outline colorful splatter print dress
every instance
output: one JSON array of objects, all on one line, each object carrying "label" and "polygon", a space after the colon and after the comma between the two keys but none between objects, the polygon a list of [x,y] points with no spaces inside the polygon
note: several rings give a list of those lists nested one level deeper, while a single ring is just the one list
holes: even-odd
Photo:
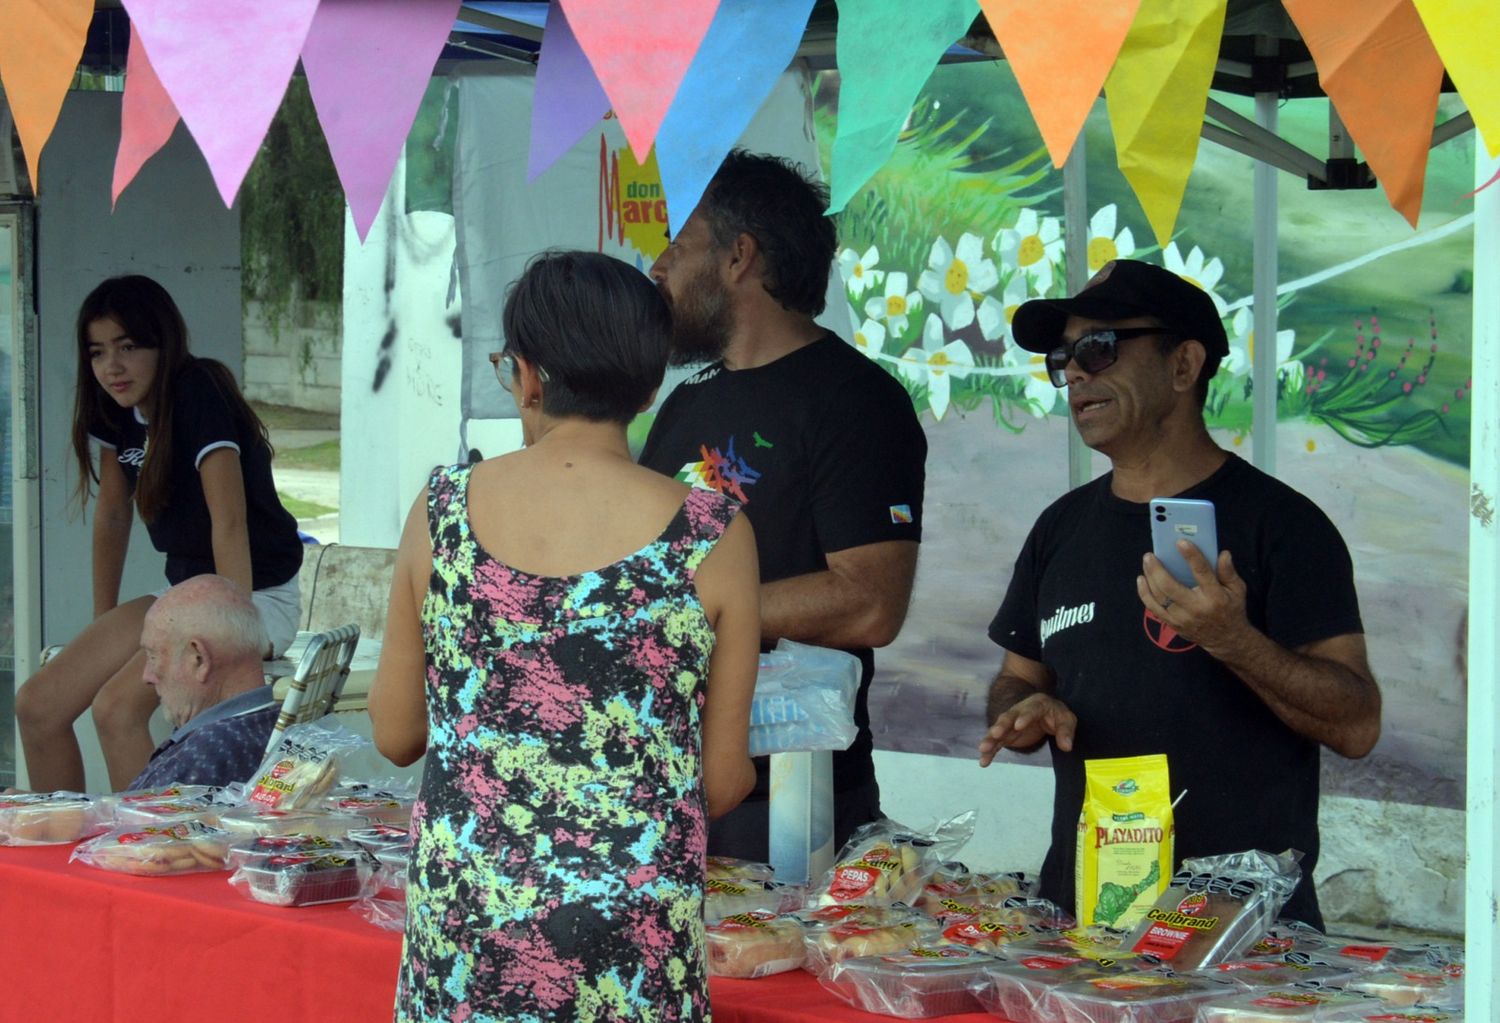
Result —
[{"label": "colorful splatter print dress", "polygon": [[421,614],[427,654],[428,755],[413,828],[407,919],[395,1017],[397,1021],[703,1020],[709,1018],[702,913],[706,817],[700,779],[700,713],[714,636],[694,593],[693,575],[736,513],[736,504],[710,491],[693,490],[659,538],[614,565],[572,577],[538,577],[505,566],[476,543],[468,525],[469,468],[435,469],[428,486],[434,569]]}]

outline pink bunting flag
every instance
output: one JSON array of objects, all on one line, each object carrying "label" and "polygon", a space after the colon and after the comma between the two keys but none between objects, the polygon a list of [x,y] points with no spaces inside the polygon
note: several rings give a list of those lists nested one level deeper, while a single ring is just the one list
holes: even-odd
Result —
[{"label": "pink bunting flag", "polygon": [[644,162],[680,85],[714,17],[719,0],[558,0],[565,8],[569,24],[614,109],[637,160]]},{"label": "pink bunting flag", "polygon": [[112,210],[125,189],[143,166],[170,138],[180,118],[175,106],[163,87],[149,59],[138,33],[132,25],[129,43],[125,88],[122,100],[121,131],[111,190]]},{"label": "pink bunting flag", "polygon": [[181,0],[124,0],[133,28],[137,30],[160,80],[205,157],[222,199],[230,206],[256,154],[282,98],[309,31],[319,0],[217,0],[213,3],[186,3]]},{"label": "pink bunting flag", "polygon": [[301,53],[312,99],[362,243],[375,219],[439,56],[456,18],[461,0],[321,0]]},{"label": "pink bunting flag", "polygon": [[610,104],[574,34],[561,4],[554,3],[549,7],[538,64],[533,104],[527,181],[532,181],[561,157],[608,113]]}]

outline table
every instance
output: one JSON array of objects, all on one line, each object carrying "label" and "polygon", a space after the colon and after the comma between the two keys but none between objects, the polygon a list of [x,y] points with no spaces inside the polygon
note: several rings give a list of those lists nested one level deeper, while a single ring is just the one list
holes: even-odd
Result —
[{"label": "table", "polygon": [[[286,910],[253,902],[227,886],[224,872],[141,879],[68,863],[71,846],[0,849],[0,1023],[139,1023],[279,1023],[296,1020],[311,1023],[383,1023],[391,1018],[401,936],[374,927],[343,903]],[[713,978],[711,993],[716,1023],[873,1023],[887,1018],[856,1011],[822,988],[810,974],[795,972],[753,981]],[[947,1023],[997,1023],[985,1013],[940,1017]]]}]

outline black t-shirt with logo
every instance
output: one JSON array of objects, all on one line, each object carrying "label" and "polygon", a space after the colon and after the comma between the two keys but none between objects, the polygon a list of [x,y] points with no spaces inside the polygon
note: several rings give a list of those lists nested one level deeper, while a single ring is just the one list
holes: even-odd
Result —
[{"label": "black t-shirt with logo", "polygon": [[[168,501],[147,528],[155,548],[166,555],[166,578],[173,585],[193,576],[215,572],[212,542],[212,523],[198,470],[203,458],[220,447],[238,451],[244,482],[253,585],[258,590],[286,583],[300,570],[303,552],[294,517],[280,504],[271,474],[271,450],[251,425],[237,422],[230,405],[207,370],[194,362],[181,371],[174,390],[172,460]],[[133,496],[146,453],[150,428],[137,411],[122,417],[124,425],[117,432],[100,422],[90,434],[115,455]]]},{"label": "black t-shirt with logo", "polygon": [[[827,335],[763,367],[729,371],[717,362],[680,384],[662,405],[640,457],[641,464],[690,484],[728,494],[743,503],[755,533],[762,583],[827,570],[826,554],[877,542],[920,539],[927,442],[907,393],[888,373],[833,334]],[[834,789],[849,790],[874,780],[867,698],[873,670],[873,652],[866,648],[849,651],[861,659],[863,669],[855,716],[860,734],[848,750],[834,753]],[[762,796],[766,779],[764,762],[757,764]]]},{"label": "black t-shirt with logo", "polygon": [[[992,640],[1010,652],[1046,665],[1056,680],[1056,694],[1079,718],[1074,749],[1064,753],[1051,744],[1056,786],[1051,839],[1041,878],[1043,895],[1070,909],[1074,904],[1075,839],[1085,782],[1084,760],[1165,753],[1174,796],[1188,790],[1175,812],[1177,859],[1257,848],[1277,853],[1293,847],[1304,852],[1302,883],[1283,913],[1321,927],[1311,875],[1318,857],[1319,745],[1290,730],[1238,676],[1145,610],[1135,589],[1144,554],[1152,550],[1148,505],[1116,498],[1107,475],[1065,495],[1042,513],[1020,553],[1008,591],[988,631]],[[1232,455],[1216,473],[1180,496],[1214,502],[1219,548],[1231,552],[1235,568],[1247,585],[1247,613],[1250,623],[1287,649],[1362,630],[1348,548],[1321,509],[1289,487]]]}]

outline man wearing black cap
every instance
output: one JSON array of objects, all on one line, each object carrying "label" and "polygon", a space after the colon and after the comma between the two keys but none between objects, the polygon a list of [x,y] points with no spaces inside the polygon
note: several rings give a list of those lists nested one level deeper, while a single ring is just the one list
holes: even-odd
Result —
[{"label": "man wearing black cap", "polygon": [[[1311,877],[1318,855],[1319,757],[1323,744],[1348,758],[1367,755],[1379,737],[1381,696],[1367,663],[1350,557],[1335,527],[1307,498],[1214,444],[1201,417],[1209,381],[1229,349],[1222,323],[1206,292],[1168,271],[1135,260],[1109,262],[1073,299],[1028,301],[1014,315],[1013,336],[1024,349],[1044,354],[1053,384],[1067,388],[1072,417],[1086,444],[1110,458],[1112,472],[1067,494],[1044,511],[1027,538],[989,635],[1006,653],[991,687],[981,766],[1003,749],[1052,748],[1055,786],[1052,841],[1041,875],[1042,894],[1068,908],[1074,905],[1075,845],[1087,759],[1166,753],[1174,796],[1187,790],[1176,811],[1176,859],[1246,850],[1301,850],[1303,877],[1283,915],[1323,926]],[[1177,545],[1193,569],[1195,586],[1181,585],[1152,554],[1148,501],[1168,495],[1212,501],[1221,553],[1215,566],[1186,540]]]}]

